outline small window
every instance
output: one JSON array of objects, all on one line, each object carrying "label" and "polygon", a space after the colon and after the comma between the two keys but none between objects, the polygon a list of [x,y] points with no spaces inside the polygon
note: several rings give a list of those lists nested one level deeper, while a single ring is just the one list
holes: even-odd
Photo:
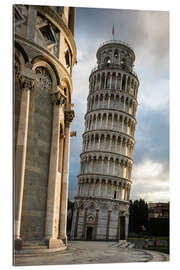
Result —
[{"label": "small window", "polygon": [[115,190],[114,194],[114,198],[115,200],[117,196],[117,192]]},{"label": "small window", "polygon": [[65,87],[64,90],[64,95],[67,95],[67,91]]},{"label": "small window", "polygon": [[70,65],[69,51],[67,50],[65,53],[65,58],[67,67],[71,66]]},{"label": "small window", "polygon": [[55,43],[55,39],[53,34],[49,26],[50,25],[46,25],[44,26],[39,29],[41,32],[45,40],[48,45],[54,43]]}]

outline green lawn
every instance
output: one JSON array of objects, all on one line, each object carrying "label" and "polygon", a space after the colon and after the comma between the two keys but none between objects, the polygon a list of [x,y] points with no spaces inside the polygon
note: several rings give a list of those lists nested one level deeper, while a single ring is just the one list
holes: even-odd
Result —
[{"label": "green lawn", "polygon": [[157,251],[164,253],[169,254],[169,247],[167,246],[159,246],[158,248],[158,245],[156,249],[155,250],[153,246],[148,246],[150,247],[146,248],[146,250],[150,250]]},{"label": "green lawn", "polygon": [[[128,240],[139,240],[137,239],[141,240],[144,240],[144,237],[129,237]],[[167,240],[170,238],[165,236],[163,236],[165,237],[161,236],[157,236],[156,239],[157,240]],[[147,239],[152,240],[154,239],[154,237],[150,237]]]}]

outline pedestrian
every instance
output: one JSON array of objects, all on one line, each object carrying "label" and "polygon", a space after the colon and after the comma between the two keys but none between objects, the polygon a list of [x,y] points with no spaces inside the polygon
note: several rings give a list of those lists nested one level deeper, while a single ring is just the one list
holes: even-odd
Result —
[{"label": "pedestrian", "polygon": [[148,248],[148,245],[149,239],[145,237],[144,240],[144,244],[143,248],[146,249]]},{"label": "pedestrian", "polygon": [[154,242],[154,249],[158,248],[157,247],[157,241],[155,237]]}]

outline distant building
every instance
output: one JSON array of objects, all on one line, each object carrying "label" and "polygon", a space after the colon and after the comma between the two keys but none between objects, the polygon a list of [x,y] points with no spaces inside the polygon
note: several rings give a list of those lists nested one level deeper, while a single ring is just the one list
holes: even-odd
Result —
[{"label": "distant building", "polygon": [[74,38],[75,16],[75,8],[71,7],[63,7],[20,5],[14,5],[13,9],[14,31],[14,153],[15,157],[14,168],[14,228],[15,248],[20,250],[23,246],[28,248],[28,243],[37,249],[38,245],[42,245],[46,248],[56,248],[65,249],[67,240],[66,230],[67,218],[68,175],[69,169],[69,158],[70,136],[73,135],[70,131],[70,126],[74,116],[73,104],[71,100],[72,90],[72,70],[73,66],[76,62],[76,47]]},{"label": "distant building", "polygon": [[148,220],[150,220],[152,218],[169,218],[169,202],[167,203],[163,203],[157,202],[159,203],[148,203]]}]

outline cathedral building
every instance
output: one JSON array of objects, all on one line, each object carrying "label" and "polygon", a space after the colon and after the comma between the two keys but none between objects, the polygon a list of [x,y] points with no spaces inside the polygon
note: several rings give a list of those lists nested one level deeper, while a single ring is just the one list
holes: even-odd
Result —
[{"label": "cathedral building", "polygon": [[74,38],[75,18],[75,8],[71,7],[63,7],[20,5],[13,5],[14,32],[14,234],[15,250],[26,249],[35,247],[40,249],[43,247],[48,249],[66,249],[67,241],[66,228],[67,216],[68,177],[69,169],[69,156],[70,138],[73,132],[70,131],[71,122],[74,117],[74,112],[71,97],[73,88],[72,83],[72,70],[73,66],[76,62],[76,47]]},{"label": "cathedral building", "polygon": [[137,76],[133,69],[135,59],[135,55],[133,50],[127,43],[116,40],[112,40],[103,43],[98,49],[96,54],[97,62],[97,67],[93,69],[89,77],[89,94],[87,100],[87,112],[85,116],[85,131],[83,135],[83,148],[80,157],[81,164],[78,179],[78,191],[75,200],[75,206],[71,233],[72,239],[87,240],[126,240],[128,235],[129,209],[129,200],[132,181],[131,174],[133,163],[132,155],[135,142],[134,135],[136,123],[136,112],[138,104],[137,99],[139,81]]}]

